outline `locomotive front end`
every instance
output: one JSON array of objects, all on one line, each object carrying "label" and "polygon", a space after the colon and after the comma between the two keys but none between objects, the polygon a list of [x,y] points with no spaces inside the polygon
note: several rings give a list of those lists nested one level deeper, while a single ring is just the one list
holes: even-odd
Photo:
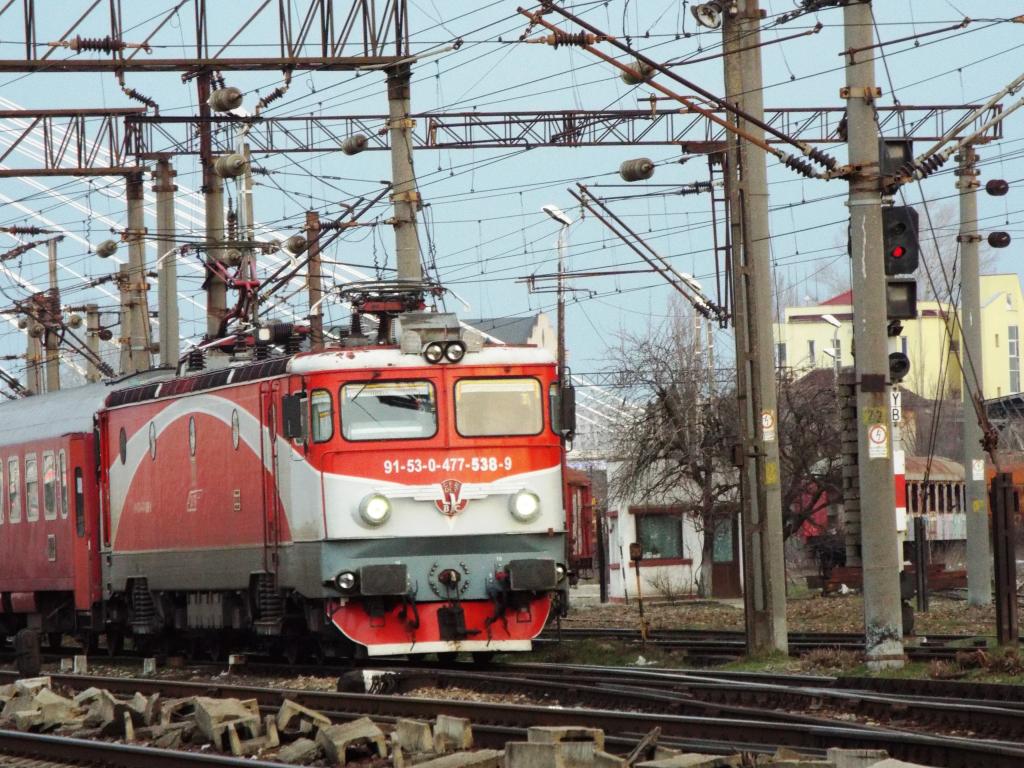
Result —
[{"label": "locomotive front end", "polygon": [[338,352],[336,369],[310,374],[311,459],[320,469],[325,535],[319,564],[329,620],[349,639],[372,655],[528,650],[567,588],[564,509],[562,500],[561,387],[551,355],[538,348],[467,345],[464,341],[431,343],[429,339],[412,347]]}]

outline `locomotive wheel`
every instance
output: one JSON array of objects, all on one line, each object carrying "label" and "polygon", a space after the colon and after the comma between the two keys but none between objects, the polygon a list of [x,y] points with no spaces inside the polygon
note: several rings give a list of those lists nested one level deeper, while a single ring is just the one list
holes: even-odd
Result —
[{"label": "locomotive wheel", "polygon": [[439,662],[445,664],[450,664],[456,661],[458,656],[458,652],[439,652],[436,654]]},{"label": "locomotive wheel", "polygon": [[475,663],[482,664],[487,664],[492,663],[497,652],[491,651],[485,651],[481,652],[472,652],[472,658]]},{"label": "locomotive wheel", "polygon": [[53,651],[61,650],[63,635],[61,632],[48,632],[46,635],[49,649]]}]

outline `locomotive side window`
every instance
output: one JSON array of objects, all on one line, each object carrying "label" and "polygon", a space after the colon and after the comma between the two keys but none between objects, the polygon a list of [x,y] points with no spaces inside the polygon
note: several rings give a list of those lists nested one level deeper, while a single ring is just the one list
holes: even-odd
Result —
[{"label": "locomotive side window", "polygon": [[16,523],[21,521],[22,513],[20,491],[20,470],[19,457],[15,456],[8,459],[8,484],[9,518],[11,523]]},{"label": "locomotive side window", "polygon": [[456,382],[455,395],[456,428],[459,434],[465,437],[527,435],[538,435],[543,428],[542,392],[540,382],[531,378],[503,378],[499,379],[463,379]]},{"label": "locomotive side window", "polygon": [[312,391],[310,398],[311,423],[313,442],[318,443],[325,442],[333,438],[333,404],[330,392],[322,389],[317,389]]},{"label": "locomotive side window", "polygon": [[83,537],[85,533],[84,484],[82,469],[77,466],[74,471],[75,503],[75,510],[76,532],[79,537]]},{"label": "locomotive side window", "polygon": [[344,438],[351,441],[386,440],[428,438],[437,433],[437,406],[435,390],[432,383],[425,381],[407,382],[375,382],[346,384],[341,387],[340,400],[342,431]]},{"label": "locomotive side window", "polygon": [[39,489],[37,459],[36,454],[26,454],[25,461],[25,483],[26,505],[26,520],[33,523],[39,519]]},{"label": "locomotive side window", "polygon": [[43,480],[43,511],[45,520],[55,520],[57,516],[57,480],[55,456],[53,451],[44,451],[43,456],[42,476]]},{"label": "locomotive side window", "polygon": [[59,452],[59,464],[58,471],[60,487],[60,515],[62,519],[67,519],[69,512],[68,483],[66,451],[62,448]]}]

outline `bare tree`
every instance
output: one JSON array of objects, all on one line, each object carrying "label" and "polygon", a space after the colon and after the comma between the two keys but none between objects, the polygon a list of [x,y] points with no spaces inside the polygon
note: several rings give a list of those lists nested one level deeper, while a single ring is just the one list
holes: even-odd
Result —
[{"label": "bare tree", "polygon": [[779,380],[779,427],[784,537],[788,539],[817,514],[841,497],[842,462],[841,451],[841,429],[833,370],[819,369],[799,378],[784,374]]},{"label": "bare tree", "polygon": [[711,350],[702,338],[706,326],[698,323],[693,311],[676,305],[664,324],[645,333],[620,333],[617,346],[609,350],[609,358],[627,398],[644,405],[616,431],[616,454],[623,460],[612,482],[614,495],[646,504],[677,504],[683,507],[703,534],[699,592],[703,597],[711,595],[714,533],[720,521],[736,516],[739,477],[732,464],[731,449],[736,440],[737,411],[734,391],[722,385],[713,366]]}]

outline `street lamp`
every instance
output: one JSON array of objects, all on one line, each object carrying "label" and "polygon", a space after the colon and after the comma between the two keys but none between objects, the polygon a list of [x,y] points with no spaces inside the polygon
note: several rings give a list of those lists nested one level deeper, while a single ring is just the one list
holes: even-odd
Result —
[{"label": "street lamp", "polygon": [[822,314],[822,319],[834,328],[833,339],[833,344],[832,351],[830,355],[833,358],[834,370],[837,382],[840,368],[840,352],[838,348],[838,334],[841,327],[841,323],[833,314]]},{"label": "street lamp", "polygon": [[542,207],[542,211],[561,225],[557,243],[558,256],[557,277],[557,355],[559,379],[561,380],[565,363],[565,316],[564,293],[564,270],[565,254],[567,247],[567,230],[573,221],[555,205],[550,204]]}]

